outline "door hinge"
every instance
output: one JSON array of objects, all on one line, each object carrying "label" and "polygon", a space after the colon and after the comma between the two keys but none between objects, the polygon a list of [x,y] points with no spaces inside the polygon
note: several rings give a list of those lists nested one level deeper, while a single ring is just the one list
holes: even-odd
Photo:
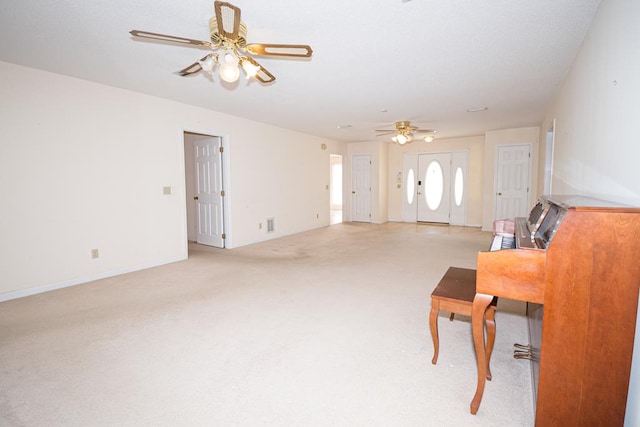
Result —
[{"label": "door hinge", "polygon": [[224,150],[222,146],[220,148],[219,146],[219,151],[221,154]]},{"label": "door hinge", "polygon": [[226,193],[225,192],[223,189],[220,193],[221,196],[224,197]]},{"label": "door hinge", "polygon": [[226,239],[226,235],[224,232],[222,235],[222,239]]}]

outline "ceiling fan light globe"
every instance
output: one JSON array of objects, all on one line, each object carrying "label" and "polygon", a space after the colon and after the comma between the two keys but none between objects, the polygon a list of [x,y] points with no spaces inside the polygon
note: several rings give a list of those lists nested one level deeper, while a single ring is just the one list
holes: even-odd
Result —
[{"label": "ceiling fan light globe", "polygon": [[428,143],[433,142],[434,138],[432,135],[429,135],[424,137],[425,143],[426,141]]},{"label": "ceiling fan light globe", "polygon": [[409,142],[409,138],[405,135],[404,134],[400,134],[396,135],[397,144],[403,145],[408,142]]},{"label": "ceiling fan light globe", "polygon": [[221,79],[227,82],[232,83],[238,80],[240,73],[239,68],[234,64],[225,63],[220,66],[219,71]]},{"label": "ceiling fan light globe", "polygon": [[244,70],[246,74],[246,78],[248,79],[256,76],[260,68],[261,67],[257,66],[246,60],[242,61],[242,67]]},{"label": "ceiling fan light globe", "polygon": [[223,62],[226,64],[237,65],[239,61],[239,58],[231,53],[225,53],[223,57]]},{"label": "ceiling fan light globe", "polygon": [[199,61],[200,65],[204,71],[211,73],[212,73],[215,66],[215,61],[212,56],[208,56],[204,61]]}]

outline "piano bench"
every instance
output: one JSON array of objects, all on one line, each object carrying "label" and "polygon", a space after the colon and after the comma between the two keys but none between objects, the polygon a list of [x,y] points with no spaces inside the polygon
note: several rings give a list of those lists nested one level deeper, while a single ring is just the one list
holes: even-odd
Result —
[{"label": "piano bench", "polygon": [[[450,267],[435,288],[431,295],[430,326],[434,347],[434,355],[431,364],[436,364],[438,358],[439,348],[438,325],[438,315],[440,310],[451,312],[450,318],[451,322],[456,314],[464,315],[470,317],[472,312],[472,305],[476,292],[476,270],[454,267]],[[495,313],[498,297],[494,297],[485,314],[487,333],[487,379],[491,380],[491,373],[489,367],[490,358],[495,340]]]}]

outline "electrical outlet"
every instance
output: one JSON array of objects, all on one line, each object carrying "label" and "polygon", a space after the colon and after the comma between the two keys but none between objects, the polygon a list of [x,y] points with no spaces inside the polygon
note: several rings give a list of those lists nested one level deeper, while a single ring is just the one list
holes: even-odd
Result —
[{"label": "electrical outlet", "polygon": [[91,257],[92,259],[96,259],[99,258],[99,250],[97,249],[92,249],[91,252]]},{"label": "electrical outlet", "polygon": [[171,195],[171,187],[169,186],[164,186],[163,189],[163,195]]}]

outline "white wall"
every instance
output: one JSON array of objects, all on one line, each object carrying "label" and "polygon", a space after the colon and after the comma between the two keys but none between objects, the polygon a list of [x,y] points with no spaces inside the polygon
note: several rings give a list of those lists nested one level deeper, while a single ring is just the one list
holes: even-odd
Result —
[{"label": "white wall", "polygon": [[[191,106],[64,76],[0,62],[0,139],[0,177],[2,202],[0,252],[0,300],[84,282],[98,278],[183,259],[187,256],[184,144],[184,131],[222,136],[227,149],[225,154],[229,211],[228,246],[237,246],[329,225],[329,153],[344,151],[343,144]],[[257,227],[267,217],[275,217],[277,232],[269,234]],[[90,250],[99,248],[100,258],[91,260]],[[172,195],[162,195],[164,186],[171,186]]]},{"label": "white wall", "polygon": [[437,139],[430,143],[418,140],[403,146],[389,143],[389,174],[387,182],[389,197],[389,220],[402,222],[402,216],[404,188],[397,188],[397,173],[403,171],[403,154],[408,153],[439,153],[466,150],[469,154],[467,176],[467,211],[466,226],[479,226],[482,221],[482,184],[484,177],[483,163],[484,147],[484,136],[479,136],[444,139]]},{"label": "white wall", "polygon": [[389,170],[389,148],[390,144],[386,142],[378,142],[378,152],[379,164],[381,169],[378,175],[378,181],[377,186],[379,190],[379,196],[377,209],[378,213],[377,218],[379,218],[377,222],[383,223],[388,221],[389,217],[389,196],[388,192]]},{"label": "white wall", "polygon": [[[330,153],[339,151],[338,146],[343,145],[335,142],[257,123],[250,125],[245,121],[234,126],[224,153],[231,158],[225,164],[229,170],[229,192],[225,199],[233,208],[231,219],[232,240],[227,242],[232,247],[251,243],[329,225],[330,191]],[[276,232],[266,235],[266,218],[274,218]],[[327,145],[326,149],[321,148],[323,143]],[[262,229],[257,228],[262,221]],[[231,129],[224,134],[230,135]]]},{"label": "white wall", "polygon": [[549,128],[552,118],[556,119],[553,183],[553,192],[560,194],[579,194],[631,204],[640,205],[640,172],[638,166],[640,155],[640,141],[638,130],[638,120],[640,113],[640,2],[632,0],[604,0],[601,5],[569,74],[553,106],[546,116],[543,129]]},{"label": "white wall", "polygon": [[[640,139],[638,135],[638,120],[640,112],[640,4],[637,0],[603,0],[580,50],[554,104],[547,113],[542,129],[548,129],[554,117],[556,122],[553,180],[553,192],[559,194],[578,194],[640,206],[640,169],[637,162],[640,157]],[[636,329],[636,342],[627,406],[626,426],[640,426],[640,352],[638,348],[638,329]],[[545,153],[543,137],[540,152]]]}]

